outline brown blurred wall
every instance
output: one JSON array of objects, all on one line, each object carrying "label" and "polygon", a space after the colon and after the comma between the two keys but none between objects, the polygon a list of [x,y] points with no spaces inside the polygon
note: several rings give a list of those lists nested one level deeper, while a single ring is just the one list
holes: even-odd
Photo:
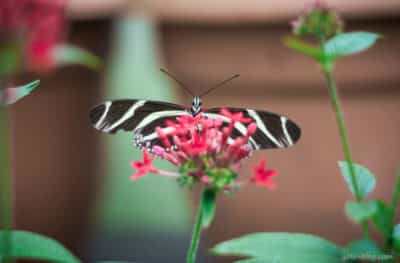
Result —
[{"label": "brown blurred wall", "polygon": [[[16,211],[15,215],[17,228],[41,233],[55,238],[80,255],[84,254],[78,248],[82,246],[88,228],[90,208],[93,204],[98,180],[97,176],[100,165],[99,161],[98,145],[87,115],[91,107],[98,102],[102,88],[103,72],[94,72],[82,67],[75,66],[62,68],[43,76],[26,75],[21,78],[21,83],[24,83],[23,79],[29,80],[40,78],[41,84],[32,94],[12,107],[13,134],[16,190]],[[97,21],[73,23],[70,29],[69,41],[89,50],[105,59],[109,45],[110,21],[104,20]]]}]

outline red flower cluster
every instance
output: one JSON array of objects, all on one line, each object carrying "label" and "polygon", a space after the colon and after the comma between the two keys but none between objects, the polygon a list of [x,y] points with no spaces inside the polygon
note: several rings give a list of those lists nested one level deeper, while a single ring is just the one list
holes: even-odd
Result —
[{"label": "red flower cluster", "polygon": [[[225,109],[220,112],[229,121],[228,123],[219,118],[208,118],[200,114],[195,117],[188,115],[178,117],[176,121],[167,121],[165,128],[156,128],[158,139],[162,142],[162,146],[156,145],[149,149],[152,155],[159,156],[164,159],[179,167],[179,173],[173,173],[164,171],[157,169],[152,166],[152,159],[146,149],[143,153],[144,162],[132,161],[132,167],[136,169],[136,173],[132,177],[133,181],[149,173],[178,177],[179,183],[192,185],[196,182],[202,182],[208,186],[217,189],[228,189],[251,182],[271,188],[275,187],[271,180],[277,174],[277,170],[268,170],[264,169],[265,161],[261,161],[255,172],[254,176],[246,182],[236,182],[237,170],[242,160],[250,155],[252,149],[248,143],[249,139],[257,129],[257,125],[249,119],[244,117],[241,112],[236,113],[232,113]],[[246,124],[246,134],[243,136],[233,136],[234,127],[236,123]]]},{"label": "red flower cluster", "polygon": [[4,37],[5,34],[7,40],[13,39],[18,40],[22,36],[22,42],[24,45],[24,52],[27,57],[27,65],[29,69],[40,72],[49,70],[54,65],[53,54],[53,50],[56,45],[61,42],[65,24],[65,12],[66,0],[2,0],[0,3],[0,34]]}]

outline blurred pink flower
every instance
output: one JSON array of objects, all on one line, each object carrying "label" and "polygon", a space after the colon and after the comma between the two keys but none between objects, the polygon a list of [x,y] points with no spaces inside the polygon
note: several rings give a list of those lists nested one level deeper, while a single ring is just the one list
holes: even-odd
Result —
[{"label": "blurred pink flower", "polygon": [[26,65],[29,70],[41,72],[47,71],[55,65],[53,49],[61,42],[65,29],[65,14],[66,0],[2,0],[0,3],[0,33],[8,40],[13,39],[22,43],[26,57]]}]

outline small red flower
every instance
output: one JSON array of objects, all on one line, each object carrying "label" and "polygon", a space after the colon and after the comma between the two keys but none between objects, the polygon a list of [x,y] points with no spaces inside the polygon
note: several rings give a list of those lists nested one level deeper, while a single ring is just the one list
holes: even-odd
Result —
[{"label": "small red flower", "polygon": [[266,161],[267,160],[263,159],[253,168],[254,174],[254,175],[251,180],[253,182],[258,185],[264,186],[271,189],[276,189],[276,184],[271,179],[278,175],[278,171],[274,169],[266,169]]},{"label": "small red flower", "polygon": [[131,176],[131,179],[134,181],[150,173],[157,173],[158,171],[158,169],[154,168],[152,165],[154,158],[151,157],[145,149],[143,152],[143,160],[142,162],[138,161],[133,161],[131,162],[131,166],[136,170],[135,174]]},{"label": "small red flower", "polygon": [[251,122],[251,119],[244,117],[243,116],[243,112],[239,112],[233,113],[228,110],[229,109],[222,108],[220,114],[230,119],[231,121],[231,123],[239,122],[243,123],[247,123]]}]

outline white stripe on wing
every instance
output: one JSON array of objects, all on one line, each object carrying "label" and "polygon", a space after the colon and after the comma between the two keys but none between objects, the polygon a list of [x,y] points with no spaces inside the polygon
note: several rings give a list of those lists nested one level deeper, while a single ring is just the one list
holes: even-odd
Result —
[{"label": "white stripe on wing", "polygon": [[[169,117],[175,117],[185,115],[190,115],[189,113],[183,110],[175,110],[171,111],[160,111],[152,113],[148,115],[135,127],[134,132],[135,132],[144,128],[153,122],[160,118]],[[164,125],[164,123],[161,124]]]},{"label": "white stripe on wing", "polygon": [[284,116],[281,116],[280,119],[281,121],[282,129],[286,138],[287,142],[289,146],[294,144],[293,143],[293,142],[289,133],[288,132],[286,124],[288,119]]},{"label": "white stripe on wing", "polygon": [[265,125],[265,124],[258,114],[255,110],[247,109],[249,116],[255,120],[257,125],[257,128],[261,130],[277,147],[282,148],[285,146],[279,142],[269,131]]},{"label": "white stripe on wing", "polygon": [[145,104],[146,101],[144,100],[139,100],[130,107],[122,116],[122,117],[115,122],[109,126],[104,128],[104,132],[109,132],[113,130],[113,129],[117,127],[125,121],[134,116],[136,109],[137,109]]},{"label": "white stripe on wing", "polygon": [[96,121],[95,128],[96,128],[100,130],[101,130],[103,125],[102,124],[107,115],[110,108],[112,104],[112,102],[110,101],[108,101],[104,103],[105,108],[101,116],[97,122]]}]

